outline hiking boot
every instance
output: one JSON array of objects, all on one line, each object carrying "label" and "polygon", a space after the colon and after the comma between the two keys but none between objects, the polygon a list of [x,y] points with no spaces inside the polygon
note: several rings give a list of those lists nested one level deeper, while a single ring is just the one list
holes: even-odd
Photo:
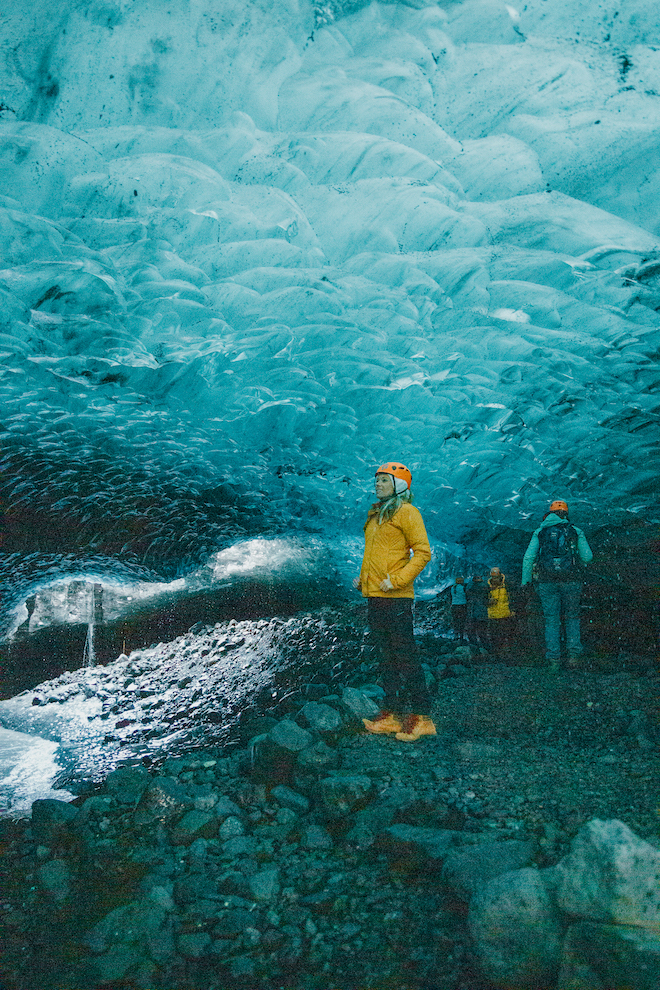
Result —
[{"label": "hiking boot", "polygon": [[401,727],[401,731],[397,732],[395,738],[400,741],[410,742],[415,741],[423,735],[436,735],[436,729],[434,723],[429,717],[414,714],[410,714],[405,717]]},{"label": "hiking boot", "polygon": [[361,719],[367,731],[373,734],[399,733],[402,728],[402,724],[398,717],[391,712],[385,711],[381,711],[372,721],[365,718]]}]

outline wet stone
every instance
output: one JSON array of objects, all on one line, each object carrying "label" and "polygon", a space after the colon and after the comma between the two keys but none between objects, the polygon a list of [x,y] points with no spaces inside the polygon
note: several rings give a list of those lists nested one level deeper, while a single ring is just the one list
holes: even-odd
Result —
[{"label": "wet stone", "polygon": [[269,740],[278,747],[291,753],[298,753],[313,743],[313,737],[307,731],[299,726],[293,721],[288,719],[284,719],[271,729],[268,735]]}]

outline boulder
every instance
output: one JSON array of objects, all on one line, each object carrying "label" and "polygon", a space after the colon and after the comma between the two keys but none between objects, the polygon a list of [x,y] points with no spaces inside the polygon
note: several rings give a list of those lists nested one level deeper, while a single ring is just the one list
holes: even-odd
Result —
[{"label": "boulder", "polygon": [[647,929],[629,926],[579,922],[569,928],[564,943],[558,985],[561,990],[603,990],[613,988],[625,988],[629,990],[656,990],[660,985],[660,937]]},{"label": "boulder", "polygon": [[296,724],[293,720],[287,719],[283,719],[272,728],[267,735],[268,738],[273,745],[289,753],[293,754],[297,753],[311,745],[314,740],[310,733]]},{"label": "boulder", "polygon": [[519,869],[530,865],[534,851],[534,843],[512,840],[503,842],[490,842],[468,847],[450,852],[442,867],[442,879],[450,887],[467,903],[478,888],[484,886],[495,877],[503,873]]},{"label": "boulder", "polygon": [[475,894],[470,904],[468,919],[468,927],[476,957],[483,973],[496,987],[505,987],[509,990],[548,990],[555,987],[561,958],[563,929],[561,916],[555,906],[538,870],[526,868],[498,875]]},{"label": "boulder", "polygon": [[647,927],[660,932],[660,851],[635,835],[629,827],[619,820],[605,821],[594,819],[580,829],[572,842],[570,852],[552,870],[559,907],[568,914],[589,920]]}]

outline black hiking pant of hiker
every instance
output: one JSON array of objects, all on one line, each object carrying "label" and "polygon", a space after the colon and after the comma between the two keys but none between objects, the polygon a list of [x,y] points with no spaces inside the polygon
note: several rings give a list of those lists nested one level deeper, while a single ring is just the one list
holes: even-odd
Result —
[{"label": "black hiking pant of hiker", "polygon": [[368,621],[371,634],[380,654],[381,671],[385,696],[384,709],[402,713],[413,712],[420,715],[429,715],[431,708],[430,697],[420,662],[417,658],[413,632],[413,600],[405,598],[392,599],[382,598],[368,598]]}]

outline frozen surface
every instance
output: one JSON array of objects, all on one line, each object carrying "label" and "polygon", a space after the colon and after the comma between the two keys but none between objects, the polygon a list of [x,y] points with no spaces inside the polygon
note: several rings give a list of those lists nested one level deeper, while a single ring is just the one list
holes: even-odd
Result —
[{"label": "frozen surface", "polygon": [[320,673],[326,686],[340,676],[344,682],[360,669],[360,661],[370,655],[360,627],[326,609],[312,616],[198,625],[184,636],[118,657],[114,662],[65,672],[57,678],[0,703],[0,779],[0,814],[23,815],[35,799],[54,796],[64,800],[98,780],[124,761],[140,761],[148,765],[197,747],[219,745],[229,754],[238,737],[238,721],[266,711],[287,713],[287,697]]},{"label": "frozen surface", "polygon": [[[18,4],[13,0],[0,11],[0,381],[4,538],[2,627],[25,619],[23,601],[35,589],[55,609],[58,581],[102,580],[107,600],[177,591],[174,582],[214,581],[214,554],[259,538],[325,542],[311,574],[348,586],[375,466],[394,456],[413,468],[415,494],[438,554],[463,541],[476,546],[498,525],[529,530],[554,495],[570,500],[575,520],[621,527],[632,517],[657,522],[660,313],[660,59],[655,2],[633,0],[620,10],[569,0],[532,0],[522,7],[486,0],[440,4],[229,0],[163,5],[160,0]],[[287,580],[286,555],[275,556],[268,580]]]}]

